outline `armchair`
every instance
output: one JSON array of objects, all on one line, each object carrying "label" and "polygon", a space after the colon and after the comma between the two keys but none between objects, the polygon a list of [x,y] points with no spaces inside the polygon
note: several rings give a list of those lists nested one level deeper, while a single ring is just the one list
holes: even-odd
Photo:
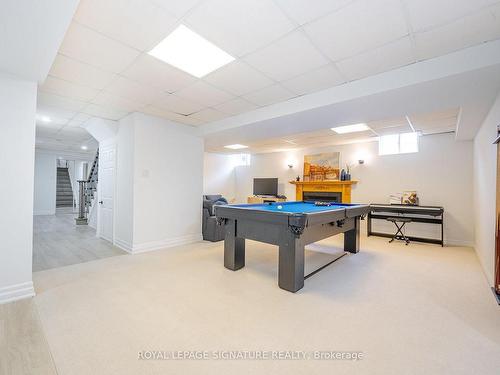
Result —
[{"label": "armchair", "polygon": [[214,206],[219,205],[223,205],[228,203],[226,199],[220,195],[203,195],[203,208],[202,227],[202,231],[203,239],[214,242],[223,240],[225,236],[225,231],[224,226],[217,225],[216,220]]}]

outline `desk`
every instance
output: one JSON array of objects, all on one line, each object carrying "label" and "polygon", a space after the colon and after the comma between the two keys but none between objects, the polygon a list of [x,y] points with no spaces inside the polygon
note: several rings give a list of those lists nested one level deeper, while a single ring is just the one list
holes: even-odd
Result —
[{"label": "desk", "polygon": [[280,288],[293,292],[300,290],[304,285],[304,279],[318,271],[304,276],[304,257],[305,245],[339,234],[344,232],[344,251],[352,253],[359,252],[359,219],[369,212],[369,205],[343,204],[336,204],[329,206],[317,206],[312,202],[280,202],[278,203],[227,205],[215,206],[215,214],[220,224],[225,224],[224,261],[224,266],[229,269],[235,271],[245,267],[245,239],[254,240],[279,246],[279,263],[278,284]]},{"label": "desk", "polygon": [[372,219],[378,219],[385,220],[389,218],[401,218],[399,217],[410,218],[414,222],[434,224],[441,226],[441,238],[437,239],[418,237],[406,236],[412,241],[439,244],[444,247],[443,231],[444,233],[444,208],[436,206],[417,206],[393,204],[371,204],[367,222],[367,235],[370,236],[370,235],[386,237],[392,237],[392,234],[377,232],[372,232]]}]

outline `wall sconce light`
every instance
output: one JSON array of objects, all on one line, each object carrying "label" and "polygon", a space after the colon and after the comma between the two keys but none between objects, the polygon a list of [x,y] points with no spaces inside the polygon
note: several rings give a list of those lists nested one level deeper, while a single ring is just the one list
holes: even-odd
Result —
[{"label": "wall sconce light", "polygon": [[361,166],[362,163],[363,165],[365,161],[363,160],[365,159],[359,159],[358,162]]},{"label": "wall sconce light", "polygon": [[293,168],[293,164],[288,164],[288,168],[292,169]]}]

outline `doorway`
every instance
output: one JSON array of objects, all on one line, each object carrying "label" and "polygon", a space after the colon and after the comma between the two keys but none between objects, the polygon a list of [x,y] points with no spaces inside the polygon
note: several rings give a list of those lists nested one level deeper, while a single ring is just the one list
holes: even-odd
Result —
[{"label": "doorway", "polygon": [[[33,268],[34,272],[86,262],[127,253],[113,245],[113,214],[115,159],[115,144],[102,145],[84,129],[59,130],[55,140],[48,137],[53,134],[37,128],[37,143],[43,144],[45,148],[36,147],[35,152],[35,187],[33,229]],[[77,221],[79,214],[80,202],[85,212],[85,220]]]}]

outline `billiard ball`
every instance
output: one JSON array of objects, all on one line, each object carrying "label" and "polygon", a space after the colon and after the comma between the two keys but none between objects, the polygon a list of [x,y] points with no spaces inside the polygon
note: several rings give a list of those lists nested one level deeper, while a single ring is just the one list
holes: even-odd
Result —
[{"label": "billiard ball", "polygon": [[282,205],[278,205],[277,208],[277,209],[281,209],[284,207]]}]

